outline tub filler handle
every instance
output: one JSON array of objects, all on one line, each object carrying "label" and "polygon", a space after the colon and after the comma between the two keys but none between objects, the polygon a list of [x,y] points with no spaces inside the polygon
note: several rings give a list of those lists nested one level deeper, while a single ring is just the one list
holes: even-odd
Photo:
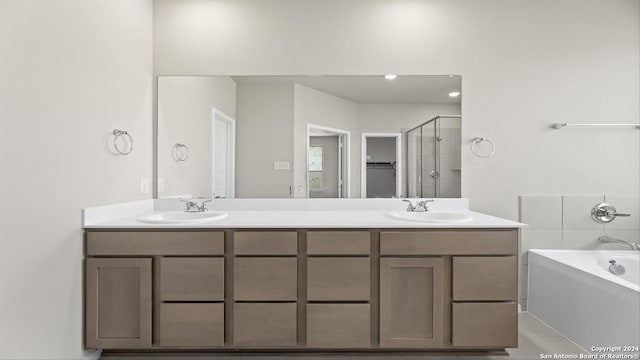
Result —
[{"label": "tub filler handle", "polygon": [[592,219],[598,223],[604,224],[612,222],[616,217],[628,217],[632,214],[624,213],[619,213],[614,206],[606,203],[599,203],[593,207],[591,211],[591,215]]}]

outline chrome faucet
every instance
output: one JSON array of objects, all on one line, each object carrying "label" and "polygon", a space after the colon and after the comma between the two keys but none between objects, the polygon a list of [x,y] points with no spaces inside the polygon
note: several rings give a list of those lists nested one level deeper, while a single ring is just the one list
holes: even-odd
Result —
[{"label": "chrome faucet", "polygon": [[628,217],[632,214],[624,213],[618,213],[615,207],[609,204],[605,203],[599,203],[592,208],[591,212],[591,216],[593,220],[601,224],[605,224],[613,221],[617,217]]},{"label": "chrome faucet", "polygon": [[417,201],[415,206],[409,199],[404,199],[401,201],[409,203],[408,204],[406,211],[409,212],[425,212],[429,211],[428,205],[426,205],[430,202],[434,202],[436,200],[425,200]]},{"label": "chrome faucet", "polygon": [[207,200],[203,201],[200,206],[196,201],[194,201],[183,199],[179,200],[185,203],[185,212],[204,212],[208,211],[206,204],[213,201],[211,200]]}]

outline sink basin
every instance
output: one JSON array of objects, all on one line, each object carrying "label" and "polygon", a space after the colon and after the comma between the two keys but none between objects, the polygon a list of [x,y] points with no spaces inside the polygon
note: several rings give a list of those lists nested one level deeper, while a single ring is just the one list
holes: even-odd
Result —
[{"label": "sink basin", "polygon": [[218,220],[225,218],[229,214],[221,212],[160,212],[139,217],[137,220],[144,223],[163,223],[167,224],[176,223],[200,223]]},{"label": "sink basin", "polygon": [[445,223],[452,222],[456,223],[463,222],[468,222],[472,220],[472,217],[467,214],[458,212],[408,212],[392,212],[387,214],[390,218],[404,220],[409,221],[433,223]]}]

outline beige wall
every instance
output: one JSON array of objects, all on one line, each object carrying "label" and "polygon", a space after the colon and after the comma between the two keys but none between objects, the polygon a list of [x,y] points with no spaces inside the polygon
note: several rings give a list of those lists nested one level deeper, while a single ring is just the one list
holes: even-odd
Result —
[{"label": "beige wall", "polygon": [[307,131],[308,124],[333,128],[350,132],[351,146],[351,162],[350,183],[351,197],[358,197],[360,186],[359,169],[359,152],[355,150],[361,145],[357,132],[358,126],[358,104],[299,84],[294,84],[294,128],[293,133],[294,183],[297,190],[306,193]]},{"label": "beige wall", "polygon": [[[358,105],[358,130],[362,133],[367,133],[400,132],[401,129],[406,130],[412,128],[429,120],[439,115],[460,115],[461,111],[461,104],[371,104],[363,103]],[[442,127],[448,127],[450,122],[443,119],[440,123]],[[459,126],[459,121],[455,120],[455,126]]]},{"label": "beige wall", "polygon": [[[235,192],[237,198],[278,198],[289,197],[292,184],[293,142],[293,111],[294,107],[293,98],[293,83],[237,83],[236,159],[236,187]],[[289,162],[291,170],[274,170],[274,162]]]},{"label": "beige wall", "polygon": [[[158,179],[163,179],[164,191],[158,193],[159,197],[166,197],[190,194],[194,197],[212,197],[211,179],[213,162],[212,157],[212,108],[216,109],[235,119],[236,109],[236,83],[231,77],[218,76],[214,77],[158,77]],[[177,161],[174,147],[177,142],[187,145],[189,149],[189,155],[187,161]]]},{"label": "beige wall", "polygon": [[[513,219],[518,219],[518,195],[528,193],[601,193],[638,194],[640,178],[640,132],[629,130],[564,129],[560,131],[549,130],[549,124],[558,121],[587,122],[637,122],[640,115],[640,35],[639,4],[637,0],[552,0],[530,1],[494,0],[479,1],[411,0],[314,0],[302,2],[291,0],[202,1],[198,0],[163,0],[154,2],[155,72],[165,74],[271,74],[461,74],[463,80],[462,195],[470,198],[473,209]],[[488,137],[496,143],[497,153],[490,159],[475,158],[470,151],[471,139],[478,136]],[[615,158],[603,148],[616,148]]]},{"label": "beige wall", "polygon": [[[45,1],[25,0],[2,0],[0,7],[0,359],[79,359],[88,353],[83,350],[82,301],[82,271],[83,245],[81,225],[81,208],[148,198],[151,194],[140,194],[140,177],[152,177],[152,3],[146,0]],[[133,152],[127,156],[115,156],[107,146],[114,127],[131,132],[135,142]]]}]

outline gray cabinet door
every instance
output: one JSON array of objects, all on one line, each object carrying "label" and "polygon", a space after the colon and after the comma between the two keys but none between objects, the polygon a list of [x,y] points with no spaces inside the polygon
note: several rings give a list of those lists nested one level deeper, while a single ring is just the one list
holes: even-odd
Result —
[{"label": "gray cabinet door", "polygon": [[148,258],[88,258],[86,263],[86,348],[116,349],[139,348],[151,348],[151,333],[152,279],[151,274],[152,260]]},{"label": "gray cabinet door", "polygon": [[380,347],[413,348],[434,348],[443,347],[443,258],[382,258],[380,262]]}]

